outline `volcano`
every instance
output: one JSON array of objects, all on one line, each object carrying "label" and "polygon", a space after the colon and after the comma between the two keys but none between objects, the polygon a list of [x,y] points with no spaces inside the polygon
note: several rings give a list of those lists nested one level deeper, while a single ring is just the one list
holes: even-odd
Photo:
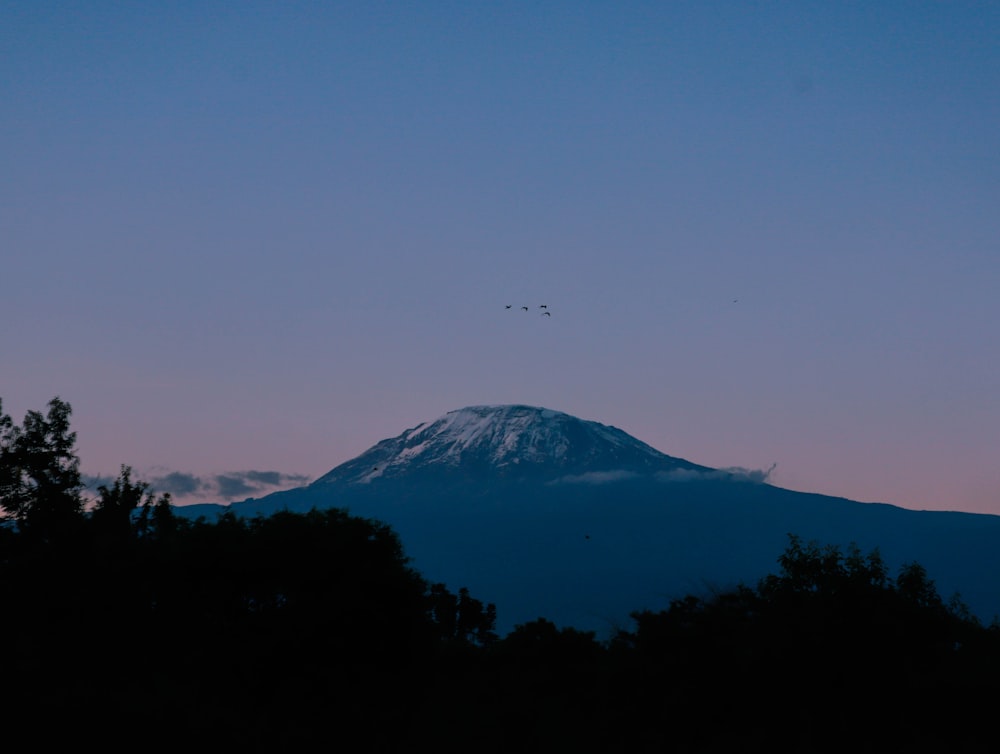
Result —
[{"label": "volcano", "polygon": [[222,506],[183,506],[176,510],[190,517],[228,509],[243,517],[335,507],[389,524],[398,534],[413,566],[429,580],[469,589],[474,597],[497,605],[499,632],[538,618],[604,635],[628,625],[632,611],[666,609],[672,600],[691,594],[706,596],[778,571],[777,560],[793,535],[822,544],[879,551],[893,575],[904,564],[920,562],[945,598],[957,595],[978,617],[989,621],[1000,609],[1000,516],[915,510],[783,489],[767,483],[765,473],[712,468],[667,455],[618,428],[542,407],[522,405],[478,405],[455,410],[382,441],[305,486]]}]

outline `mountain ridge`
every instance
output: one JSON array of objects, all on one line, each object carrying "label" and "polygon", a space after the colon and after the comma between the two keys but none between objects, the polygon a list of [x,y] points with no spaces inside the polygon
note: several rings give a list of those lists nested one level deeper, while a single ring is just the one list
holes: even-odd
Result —
[{"label": "mountain ridge", "polygon": [[669,456],[615,427],[575,417],[563,412],[522,404],[481,404],[450,411],[430,422],[423,422],[393,438],[383,440],[358,456],[336,467],[312,483],[318,486],[340,482],[369,483],[379,478],[409,473],[422,466],[471,467],[509,477],[530,474],[530,469],[558,470],[565,473],[620,470],[708,470],[702,466]]},{"label": "mountain ridge", "polygon": [[785,489],[766,483],[766,475],[702,466],[663,453],[616,428],[545,408],[516,404],[484,404],[455,410],[380,442],[305,486],[222,506],[200,506],[180,513],[194,517],[227,510],[245,517],[331,506],[391,525],[415,567],[430,580],[467,588],[480,599],[497,604],[500,631],[542,616],[559,624],[603,633],[628,622],[631,611],[666,608],[671,598],[748,583],[775,571],[790,534],[831,546],[878,549],[891,569],[919,561],[945,596],[958,593],[974,614],[988,620],[1000,610],[1000,516],[913,510]]}]

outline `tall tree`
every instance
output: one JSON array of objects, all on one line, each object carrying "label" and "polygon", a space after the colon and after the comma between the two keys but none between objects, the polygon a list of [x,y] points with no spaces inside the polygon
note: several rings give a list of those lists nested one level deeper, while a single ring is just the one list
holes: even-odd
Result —
[{"label": "tall tree", "polygon": [[28,411],[21,426],[15,426],[12,420],[0,411],[0,506],[6,516],[15,520],[22,531],[49,540],[70,532],[83,518],[82,484],[79,469],[79,460],[75,452],[76,434],[70,430],[71,405],[55,396],[49,403],[46,415],[36,411]]},{"label": "tall tree", "polygon": [[[130,538],[134,532],[147,533],[150,527],[150,512],[160,506],[165,506],[169,509],[170,496],[165,493],[158,499],[149,491],[149,484],[143,481],[132,482],[132,470],[130,466],[122,465],[119,474],[112,486],[102,485],[98,487],[99,496],[91,513],[91,519],[96,528],[105,536],[113,540],[124,540]],[[137,510],[141,514],[137,517],[133,517]]]},{"label": "tall tree", "polygon": [[466,587],[461,587],[457,596],[449,590],[444,583],[434,583],[429,585],[427,596],[429,614],[436,627],[437,632],[445,641],[472,646],[488,646],[498,639],[495,632],[496,610],[494,603],[486,604],[472,596]]}]

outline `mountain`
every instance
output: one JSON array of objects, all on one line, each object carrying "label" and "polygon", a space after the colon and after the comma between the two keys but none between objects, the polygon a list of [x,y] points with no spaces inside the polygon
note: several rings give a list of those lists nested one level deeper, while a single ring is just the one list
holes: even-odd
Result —
[{"label": "mountain", "polygon": [[391,439],[384,440],[356,458],[337,467],[314,483],[318,487],[347,483],[366,484],[379,479],[409,478],[416,474],[444,472],[446,476],[460,475],[474,479],[487,478],[550,481],[554,475],[580,475],[613,471],[635,474],[708,469],[663,454],[619,429],[547,409],[520,405],[503,406],[474,406],[450,412],[430,423],[423,423]]},{"label": "mountain", "polygon": [[924,566],[945,599],[956,593],[985,622],[1000,612],[1000,517],[980,514],[908,510],[894,506],[792,491],[766,484],[765,475],[707,467],[664,454],[617,428],[544,408],[520,405],[483,405],[458,409],[379,443],[306,486],[223,506],[179,506],[177,512],[192,517],[228,509],[243,517],[334,506],[388,523],[399,535],[416,568],[429,580],[445,582],[452,590],[465,585],[476,598],[497,604],[499,632],[539,617],[603,635],[628,624],[631,610],[667,608],[671,599],[690,594],[704,595],[773,573],[791,535],[844,548],[856,543],[865,553],[877,548],[894,575],[903,564],[917,562]]}]

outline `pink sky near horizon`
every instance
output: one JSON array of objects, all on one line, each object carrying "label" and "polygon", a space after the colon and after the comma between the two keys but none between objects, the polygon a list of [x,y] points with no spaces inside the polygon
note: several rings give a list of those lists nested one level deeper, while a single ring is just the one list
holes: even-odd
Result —
[{"label": "pink sky near horizon", "polygon": [[467,405],[513,403],[542,406],[618,427],[663,452],[711,467],[771,468],[776,486],[904,507],[1000,514],[1000,128],[1000,6],[917,1],[860,6],[824,3],[502,3],[494,5],[179,3],[163,6],[57,2],[9,3],[0,7],[0,266],[5,312],[0,329],[0,400],[16,422],[57,395],[71,404],[84,473],[107,478],[126,463],[145,479],[200,480],[204,486],[176,502],[221,502],[223,490],[256,496],[318,476],[407,428]]}]

